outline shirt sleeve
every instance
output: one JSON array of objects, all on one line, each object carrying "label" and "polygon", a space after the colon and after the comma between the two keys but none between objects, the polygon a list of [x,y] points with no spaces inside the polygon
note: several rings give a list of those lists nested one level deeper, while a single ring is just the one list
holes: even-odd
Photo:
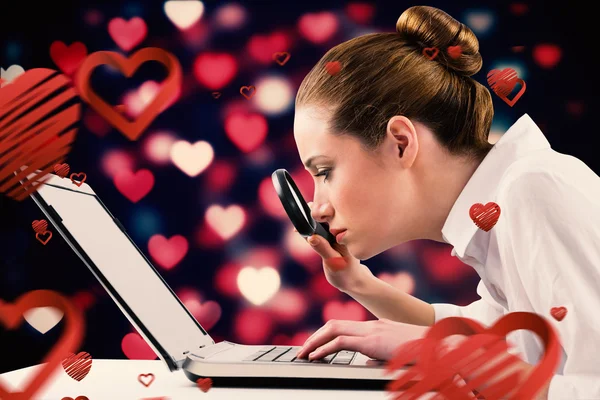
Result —
[{"label": "shirt sleeve", "polygon": [[[550,173],[536,173],[521,177],[514,182],[500,206],[507,225],[505,240],[510,244],[505,247],[505,257],[513,257],[527,295],[537,313],[546,318],[554,327],[564,351],[562,373],[554,375],[550,382],[547,400],[587,399],[600,399],[600,306],[600,179],[589,170],[578,169],[579,174],[572,174],[569,180]],[[566,307],[567,315],[560,321],[551,316],[552,307]]]},{"label": "shirt sleeve", "polygon": [[481,298],[466,306],[460,306],[452,304],[440,303],[436,303],[432,304],[435,316],[434,323],[442,319],[453,316],[462,317],[473,319],[481,323],[486,326],[491,326],[496,320],[504,315],[504,308],[494,300],[481,279],[477,287],[477,292]]}]

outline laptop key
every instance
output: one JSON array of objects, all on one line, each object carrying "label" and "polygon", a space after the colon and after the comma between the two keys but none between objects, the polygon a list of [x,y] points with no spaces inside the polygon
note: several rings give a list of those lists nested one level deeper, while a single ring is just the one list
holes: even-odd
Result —
[{"label": "laptop key", "polygon": [[275,359],[283,354],[291,348],[287,347],[285,348],[278,348],[269,352],[264,354],[264,355],[257,359],[257,361],[274,361]]}]

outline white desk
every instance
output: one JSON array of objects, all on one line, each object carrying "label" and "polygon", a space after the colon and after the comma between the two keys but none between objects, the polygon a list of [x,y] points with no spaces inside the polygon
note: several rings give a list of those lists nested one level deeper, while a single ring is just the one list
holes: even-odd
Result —
[{"label": "white desk", "polygon": [[[286,389],[228,388],[213,387],[206,393],[201,391],[194,383],[187,379],[182,371],[170,372],[161,360],[98,360],[94,359],[89,373],[83,380],[77,381],[68,376],[61,366],[47,383],[38,392],[34,399],[53,400],[61,400],[64,396],[75,399],[79,396],[86,396],[90,400],[137,400],[163,397],[170,400],[196,399],[275,400],[339,399],[350,400],[391,400],[394,394],[385,391],[363,390],[332,390]],[[8,390],[23,389],[30,376],[40,365],[36,365],[0,375],[0,381]],[[138,381],[138,374],[154,373],[155,379],[148,388]],[[432,397],[435,393],[421,397],[424,399]]]}]

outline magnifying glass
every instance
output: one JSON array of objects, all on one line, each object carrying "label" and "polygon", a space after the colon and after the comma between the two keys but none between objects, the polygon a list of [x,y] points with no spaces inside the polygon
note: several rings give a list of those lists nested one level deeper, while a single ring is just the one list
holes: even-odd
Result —
[{"label": "magnifying glass", "polygon": [[337,242],[335,236],[329,232],[328,224],[315,221],[310,214],[310,209],[287,170],[283,169],[279,169],[272,173],[272,181],[282,204],[285,210],[296,229],[304,238],[309,237],[315,233],[325,238],[332,245]]}]

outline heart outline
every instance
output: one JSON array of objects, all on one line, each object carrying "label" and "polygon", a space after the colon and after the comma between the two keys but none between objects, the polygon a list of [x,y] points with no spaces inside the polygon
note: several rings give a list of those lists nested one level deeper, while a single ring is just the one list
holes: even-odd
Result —
[{"label": "heart outline", "polygon": [[[526,89],[526,85],[525,81],[517,76],[513,68],[506,68],[501,71],[497,69],[493,69],[488,72],[487,77],[488,83],[494,92],[507,104],[512,108],[524,93]],[[512,100],[508,100],[508,96],[512,91],[518,82],[522,87]],[[493,79],[497,74],[499,80]]]},{"label": "heart outline", "polygon": [[[139,50],[128,58],[116,52],[108,51],[100,51],[90,54],[79,68],[76,79],[76,85],[82,99],[86,102],[109,123],[132,141],[137,140],[142,133],[160,113],[163,106],[170,103],[172,99],[180,91],[182,80],[182,69],[180,63],[174,55],[160,48],[148,47]],[[90,86],[89,79],[93,70],[100,65],[108,65],[117,69],[129,79],[142,64],[149,61],[156,61],[164,65],[169,73],[161,85],[161,90],[134,121],[130,121],[103,100]]]},{"label": "heart outline", "polygon": [[[240,93],[248,100],[252,97],[253,97],[256,91],[256,90],[255,86],[251,85],[249,86],[242,86],[240,89]],[[249,90],[253,89],[252,93],[249,96],[242,92],[246,89],[247,90]]]},{"label": "heart outline", "polygon": [[[148,373],[146,374],[139,374],[138,377],[138,381],[144,385],[144,386],[148,387],[153,383],[155,379],[155,375],[152,373]],[[142,377],[149,377],[149,376],[151,377],[150,381],[146,384],[142,379]]]},{"label": "heart outline", "polygon": [[[46,245],[52,237],[52,232],[47,230],[46,230],[42,232],[37,232],[35,236],[37,240],[41,242],[44,245]],[[48,238],[44,240],[39,237],[42,235],[46,235],[44,234],[49,234]]]},{"label": "heart outline", "polygon": [[[285,65],[290,58],[291,57],[290,53],[286,52],[274,52],[272,56],[273,60],[275,61],[281,66]],[[281,61],[279,60],[279,56],[285,56],[283,61]]]},{"label": "heart outline", "polygon": [[5,400],[30,399],[35,395],[60,367],[65,355],[78,348],[83,337],[84,323],[81,312],[66,298],[57,292],[49,290],[35,290],[26,293],[20,297],[13,304],[0,302],[0,322],[9,330],[13,330],[20,326],[24,320],[23,313],[30,309],[38,307],[54,307],[62,311],[65,319],[65,327],[59,340],[40,364],[42,365],[38,373],[30,378],[25,385],[26,389],[21,392],[8,392],[0,382],[0,398]]},{"label": "heart outline", "polygon": [[[422,54],[430,60],[434,60],[437,55],[438,55],[439,51],[440,50],[436,47],[426,47],[428,48],[423,48],[422,53]],[[433,52],[433,54],[428,54],[431,52]]]}]

